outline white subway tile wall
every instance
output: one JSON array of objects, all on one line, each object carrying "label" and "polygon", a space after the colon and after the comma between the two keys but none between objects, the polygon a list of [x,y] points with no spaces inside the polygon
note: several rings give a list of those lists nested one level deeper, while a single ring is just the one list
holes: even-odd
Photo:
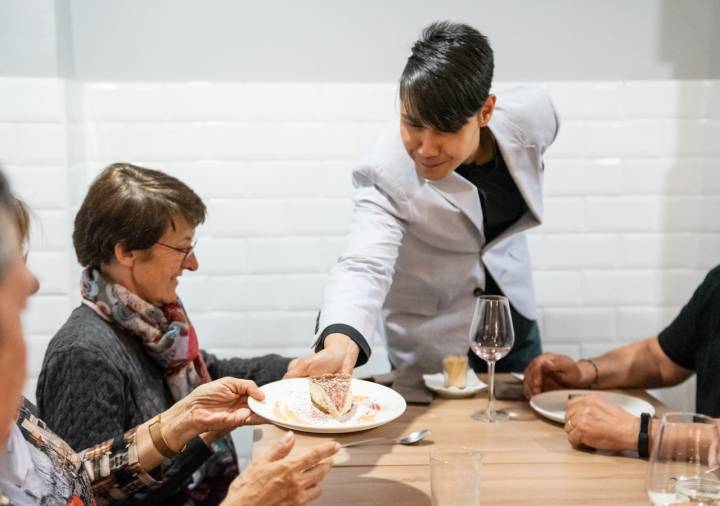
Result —
[{"label": "white subway tile wall", "polygon": [[[170,172],[190,184],[209,205],[208,221],[199,232],[200,272],[185,275],[180,290],[205,347],[224,356],[251,356],[268,352],[297,355],[308,351],[327,273],[342,250],[351,215],[350,171],[353,161],[371,141],[379,126],[398,113],[395,84],[163,83],[71,83],[47,79],[0,79],[0,157],[19,194],[30,202],[36,219],[30,261],[43,286],[24,316],[30,350],[30,380],[27,391],[31,399],[46,343],[77,303],[78,271],[71,243],[72,219],[90,179],[111,161],[131,161]],[[556,143],[546,154],[546,222],[530,236],[545,349],[578,357],[595,355],[626,342],[657,334],[674,316],[709,269],[720,262],[720,142],[720,81],[646,81],[638,82],[543,82],[564,121]],[[387,369],[385,354],[380,347],[361,373]],[[672,400],[681,408],[693,408],[687,395]]]}]

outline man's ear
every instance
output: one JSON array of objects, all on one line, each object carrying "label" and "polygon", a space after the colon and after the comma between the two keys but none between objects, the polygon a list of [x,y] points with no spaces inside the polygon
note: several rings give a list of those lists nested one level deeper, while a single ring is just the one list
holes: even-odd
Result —
[{"label": "man's ear", "polygon": [[478,114],[480,127],[486,127],[489,123],[494,112],[496,103],[496,97],[494,94],[490,94],[486,100],[483,106]]},{"label": "man's ear", "polygon": [[137,258],[136,251],[126,249],[122,243],[116,243],[114,247],[114,255],[117,262],[121,265],[127,267],[132,267]]}]

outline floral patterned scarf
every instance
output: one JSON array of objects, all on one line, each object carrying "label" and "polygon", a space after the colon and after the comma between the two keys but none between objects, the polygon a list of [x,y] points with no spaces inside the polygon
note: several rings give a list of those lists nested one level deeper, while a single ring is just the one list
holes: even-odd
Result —
[{"label": "floral patterned scarf", "polygon": [[[81,295],[84,303],[92,308],[100,317],[119,326],[141,339],[148,354],[164,369],[166,382],[175,401],[182,399],[198,385],[212,381],[200,351],[197,335],[180,300],[159,307],[147,302],[121,285],[106,280],[98,270],[88,267],[82,272]],[[225,495],[231,481],[238,473],[235,449],[231,439],[228,435],[212,443],[213,454],[200,469],[193,474],[193,483],[187,491],[188,505],[218,504]]]},{"label": "floral patterned scarf", "polygon": [[210,376],[200,353],[197,335],[179,299],[174,303],[159,307],[147,302],[117,283],[108,283],[97,269],[88,268],[83,271],[81,293],[82,297],[101,317],[114,323],[141,339],[147,352],[165,371],[166,380],[175,401],[182,399],[198,385],[211,381]]}]

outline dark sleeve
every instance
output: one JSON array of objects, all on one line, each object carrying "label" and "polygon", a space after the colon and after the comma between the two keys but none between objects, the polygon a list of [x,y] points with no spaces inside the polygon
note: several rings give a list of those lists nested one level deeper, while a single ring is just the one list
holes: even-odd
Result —
[{"label": "dark sleeve", "polygon": [[[91,447],[103,441],[114,441],[125,433],[123,422],[127,415],[123,376],[96,352],[78,347],[70,350],[57,351],[46,357],[37,388],[37,399],[41,416],[50,429],[59,435],[73,448],[78,450]],[[133,498],[125,504],[147,504],[146,499],[177,493],[194,472],[208,459],[213,452],[201,439],[195,438],[184,452],[173,459],[167,460],[157,470],[157,475],[162,477],[162,483],[158,483],[149,490],[145,487],[133,493]],[[101,488],[108,484],[106,479]]]},{"label": "dark sleeve", "polygon": [[276,354],[272,354],[251,358],[239,358],[221,359],[214,355],[203,350],[200,350],[211,377],[213,380],[227,376],[251,380],[260,385],[276,381],[281,379],[287,371],[288,365],[291,359]]},{"label": "dark sleeve", "polygon": [[124,391],[124,383],[122,375],[96,353],[85,348],[75,347],[70,350],[56,351],[46,357],[37,387],[36,396],[41,417],[51,429],[66,441],[76,451],[123,434],[125,430],[124,426],[126,401]]},{"label": "dark sleeve", "polygon": [[367,341],[362,334],[353,327],[345,324],[332,324],[327,326],[319,336],[314,346],[315,351],[318,352],[324,348],[324,341],[327,336],[334,333],[340,333],[346,335],[355,342],[359,349],[359,354],[355,366],[356,367],[363,365],[368,361],[371,354],[371,349]]},{"label": "dark sleeve", "polygon": [[712,321],[720,306],[720,267],[716,267],[706,277],[702,283],[696,290],[691,298],[671,324],[659,334],[659,344],[664,353],[679,366],[689,370],[696,370],[696,355],[702,341],[713,329]]}]

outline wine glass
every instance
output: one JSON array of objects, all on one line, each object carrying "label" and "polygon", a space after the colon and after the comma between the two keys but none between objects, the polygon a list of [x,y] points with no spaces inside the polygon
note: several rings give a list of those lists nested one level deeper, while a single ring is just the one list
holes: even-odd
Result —
[{"label": "wine glass", "polygon": [[677,504],[690,504],[701,505],[720,504],[720,435],[715,420],[703,415],[692,413],[669,413],[663,416],[660,427],[653,443],[647,480],[647,493],[654,506],[667,506]]},{"label": "wine glass", "polygon": [[514,334],[509,303],[507,298],[503,296],[492,296],[486,295],[477,298],[470,330],[470,347],[474,353],[488,363],[489,381],[489,401],[487,409],[478,416],[473,417],[481,421],[493,423],[497,421],[510,419],[508,413],[501,411],[496,411],[494,405],[494,386],[495,362],[506,356],[512,348],[514,341]]}]

